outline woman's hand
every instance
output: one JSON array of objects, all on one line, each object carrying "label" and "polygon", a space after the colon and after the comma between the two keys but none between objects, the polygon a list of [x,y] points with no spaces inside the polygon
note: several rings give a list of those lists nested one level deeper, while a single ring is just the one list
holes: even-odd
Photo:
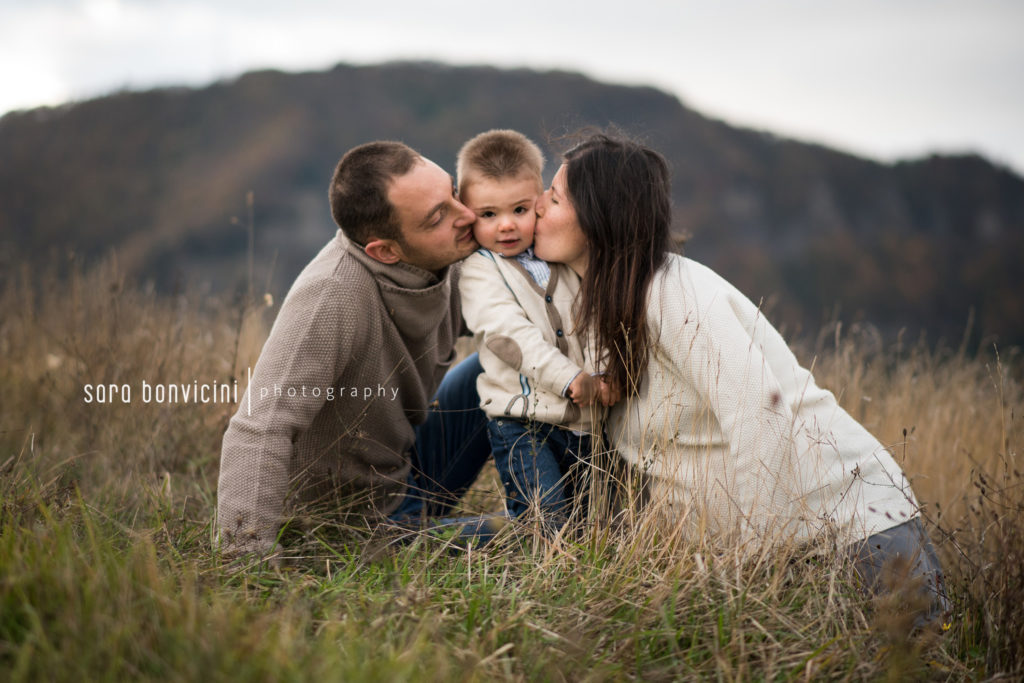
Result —
[{"label": "woman's hand", "polygon": [[568,397],[576,404],[582,406],[588,406],[592,405],[599,394],[599,387],[598,382],[595,378],[584,371],[580,371],[570,384],[567,393]]},{"label": "woman's hand", "polygon": [[580,372],[570,384],[567,394],[574,403],[581,406],[589,406],[597,402],[604,406],[614,405],[621,398],[621,393],[599,376],[590,375],[585,372]]},{"label": "woman's hand", "polygon": [[614,406],[621,398],[621,392],[618,388],[601,377],[598,377],[599,393],[598,401],[605,406]]}]

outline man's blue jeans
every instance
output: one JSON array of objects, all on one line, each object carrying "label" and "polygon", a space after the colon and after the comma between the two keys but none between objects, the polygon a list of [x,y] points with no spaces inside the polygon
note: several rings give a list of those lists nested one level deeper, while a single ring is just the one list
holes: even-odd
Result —
[{"label": "man's blue jeans", "polygon": [[425,422],[416,427],[416,440],[413,455],[413,470],[409,475],[407,496],[391,516],[392,520],[405,524],[434,519],[437,526],[459,523],[471,525],[477,518],[461,520],[437,519],[446,515],[476,479],[491,452],[487,434],[487,417],[479,407],[479,398],[476,388],[477,376],[483,371],[475,352],[449,371],[443,379],[435,395]]}]

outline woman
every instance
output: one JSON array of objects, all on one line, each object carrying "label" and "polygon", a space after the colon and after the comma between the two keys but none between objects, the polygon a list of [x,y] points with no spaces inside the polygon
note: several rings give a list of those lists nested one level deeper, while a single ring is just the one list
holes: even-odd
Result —
[{"label": "woman", "polygon": [[753,303],[712,270],[670,251],[670,185],[667,164],[659,153],[627,140],[596,134],[568,152],[549,189],[538,199],[534,249],[540,258],[568,264],[582,279],[576,318],[577,329],[586,331],[600,368],[625,397],[610,413],[608,435],[616,449],[648,478],[652,500],[692,532],[707,531],[715,537],[743,544],[807,541],[827,533],[856,556],[856,566],[869,586],[877,585],[883,562],[900,555],[913,563],[911,574],[923,576],[932,594],[931,620],[947,608],[938,561],[919,519],[918,504],[902,472],[885,448],[818,386]]}]

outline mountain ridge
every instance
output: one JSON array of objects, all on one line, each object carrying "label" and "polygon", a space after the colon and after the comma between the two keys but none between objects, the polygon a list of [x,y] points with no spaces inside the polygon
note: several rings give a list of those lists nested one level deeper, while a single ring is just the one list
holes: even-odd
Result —
[{"label": "mountain ridge", "polygon": [[166,290],[183,283],[209,282],[215,290],[231,289],[245,280],[246,233],[231,217],[245,217],[245,195],[254,192],[257,257],[262,273],[276,260],[273,289],[279,294],[333,232],[325,190],[336,160],[350,147],[372,139],[399,138],[451,171],[456,150],[466,138],[492,127],[517,128],[541,143],[549,160],[546,177],[554,173],[563,136],[582,126],[616,124],[665,154],[672,167],[676,229],[690,236],[686,252],[724,274],[752,299],[772,301],[772,315],[789,326],[815,330],[839,302],[847,319],[870,321],[889,335],[902,328],[958,340],[973,309],[980,334],[1013,344],[1024,343],[1024,308],[1017,300],[1024,277],[1024,179],[978,155],[935,155],[890,164],[708,118],[654,87],[604,84],[573,72],[450,66],[436,63],[394,62],[368,66],[339,65],[320,72],[255,71],[202,88],[168,88],[116,94],[60,107],[9,113],[0,118],[0,243],[10,265],[20,260],[36,270],[51,253],[73,250],[92,260],[114,248],[128,273]]}]

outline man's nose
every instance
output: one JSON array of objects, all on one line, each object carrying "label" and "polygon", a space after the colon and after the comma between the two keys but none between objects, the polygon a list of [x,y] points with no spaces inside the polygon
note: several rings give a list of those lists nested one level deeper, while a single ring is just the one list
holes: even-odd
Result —
[{"label": "man's nose", "polygon": [[452,223],[457,227],[461,227],[474,222],[476,217],[473,211],[460,202],[456,202],[457,209],[460,214]]}]

